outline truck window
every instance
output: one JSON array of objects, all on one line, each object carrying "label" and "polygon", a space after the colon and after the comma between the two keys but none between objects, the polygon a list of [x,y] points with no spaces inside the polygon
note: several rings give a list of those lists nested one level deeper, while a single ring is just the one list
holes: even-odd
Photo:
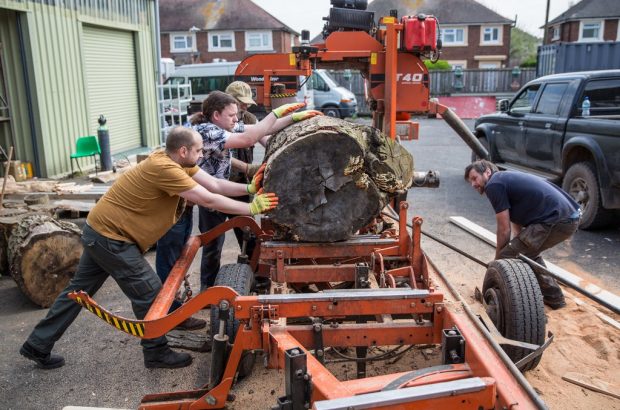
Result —
[{"label": "truck window", "polygon": [[521,113],[530,113],[537,95],[540,88],[540,84],[535,84],[528,87],[521,92],[513,102],[510,112]]},{"label": "truck window", "polygon": [[556,115],[558,114],[559,106],[565,91],[569,83],[554,83],[552,84],[547,84],[544,88],[536,108],[535,113],[539,114]]},{"label": "truck window", "polygon": [[620,79],[603,79],[601,80],[593,80],[588,83],[585,88],[584,95],[577,103],[579,105],[585,96],[588,96],[591,103],[591,115],[620,115]]}]

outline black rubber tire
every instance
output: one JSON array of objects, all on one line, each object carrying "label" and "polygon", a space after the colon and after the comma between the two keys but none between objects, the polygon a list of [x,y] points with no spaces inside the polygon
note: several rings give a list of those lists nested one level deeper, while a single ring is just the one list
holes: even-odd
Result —
[{"label": "black rubber tire", "polygon": [[[483,283],[483,297],[488,306],[487,311],[498,330],[504,337],[514,340],[540,345],[545,342],[546,321],[542,294],[534,273],[528,264],[516,259],[493,260],[489,265]],[[501,345],[508,356],[515,362],[530,354],[531,350],[508,345]],[[533,370],[541,360],[541,355],[529,362],[521,371]]]},{"label": "black rubber tire", "polygon": [[[486,148],[489,153],[490,159],[492,162],[493,156],[490,150],[488,141],[486,137],[479,137],[478,139],[481,144]],[[473,162],[481,159],[476,153],[472,151],[471,156],[471,162]]]},{"label": "black rubber tire", "polygon": [[323,111],[324,115],[336,118],[341,118],[340,111],[337,107],[333,106],[327,106],[322,108],[322,113]]},{"label": "black rubber tire", "polygon": [[[250,294],[253,280],[253,272],[250,266],[246,264],[229,264],[221,266],[213,286],[226,286],[232,288],[241,296],[246,296]],[[242,355],[238,368],[238,378],[241,379],[249,375],[252,371],[255,361],[255,353],[246,350]],[[234,318],[234,307],[231,306],[229,313],[229,319],[227,322],[226,332],[229,337],[229,343],[233,344],[239,325],[239,321]],[[215,305],[211,307],[210,316],[210,327],[212,337],[219,332],[219,307]]]},{"label": "black rubber tire", "polygon": [[609,210],[603,208],[601,198],[597,175],[594,164],[590,162],[580,162],[572,165],[568,170],[563,178],[562,187],[580,206],[582,211],[582,216],[579,228],[584,230],[597,228],[607,226],[613,218],[613,213]]}]

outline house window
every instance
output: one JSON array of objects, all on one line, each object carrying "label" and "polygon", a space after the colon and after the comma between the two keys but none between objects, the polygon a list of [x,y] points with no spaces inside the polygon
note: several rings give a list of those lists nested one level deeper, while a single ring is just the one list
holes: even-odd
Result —
[{"label": "house window", "polygon": [[215,52],[220,51],[235,51],[234,32],[230,31],[223,31],[219,32],[209,32],[209,51]]},{"label": "house window", "polygon": [[245,47],[246,51],[258,51],[273,50],[272,41],[272,31],[245,31]]},{"label": "house window", "polygon": [[560,39],[560,26],[554,26],[553,28],[553,32],[551,40],[555,41]]},{"label": "house window", "polygon": [[579,41],[585,42],[592,41],[602,41],[602,35],[603,31],[602,26],[602,21],[580,21],[580,28]]},{"label": "house window", "polygon": [[174,53],[177,52],[190,52],[194,51],[195,37],[195,33],[170,33],[170,51]]},{"label": "house window", "polygon": [[465,45],[465,32],[463,28],[443,28],[439,30],[441,35],[443,45]]},{"label": "house window", "polygon": [[483,27],[481,31],[481,44],[485,45],[490,44],[496,45],[501,44],[500,27]]}]

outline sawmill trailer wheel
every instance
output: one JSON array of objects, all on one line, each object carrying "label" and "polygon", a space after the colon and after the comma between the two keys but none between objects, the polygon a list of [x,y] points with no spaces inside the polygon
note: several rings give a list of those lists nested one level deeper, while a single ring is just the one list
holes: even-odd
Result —
[{"label": "sawmill trailer wheel", "polygon": [[[494,260],[489,265],[483,283],[483,297],[487,313],[501,334],[508,339],[539,345],[543,345],[545,341],[545,315],[542,295],[535,275],[529,265],[517,259]],[[527,349],[510,345],[501,346],[514,363],[528,355],[531,351]],[[534,369],[541,360],[541,355],[526,364],[521,370],[525,371]]]},{"label": "sawmill trailer wheel", "polygon": [[[250,294],[254,275],[249,264],[234,263],[221,266],[215,281],[214,286],[226,286],[232,288],[241,296],[246,296]],[[245,351],[241,359],[238,368],[238,378],[243,378],[247,376],[251,373],[255,363],[255,354],[250,351]],[[234,315],[234,309],[230,309],[229,320],[227,321],[226,334],[228,335],[230,343],[234,343],[235,337],[239,326],[239,322]],[[212,337],[219,332],[219,308],[215,305],[211,307],[210,318],[210,328]]]}]

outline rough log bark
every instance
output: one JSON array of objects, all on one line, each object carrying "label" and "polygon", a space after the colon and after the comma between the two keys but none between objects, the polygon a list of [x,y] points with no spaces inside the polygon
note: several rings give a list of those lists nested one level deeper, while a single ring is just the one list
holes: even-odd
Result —
[{"label": "rough log bark", "polygon": [[374,128],[329,117],[317,117],[291,125],[270,138],[265,155],[267,166],[265,173],[264,188],[265,192],[274,192],[280,197],[279,206],[269,215],[277,230],[277,237],[296,241],[331,242],[348,239],[357,231],[370,223],[394,195],[405,190],[410,186],[413,174],[413,158],[401,145],[391,140]]},{"label": "rough log bark", "polygon": [[57,220],[44,215],[28,215],[23,217],[17,217],[12,221],[6,221],[5,229],[10,225],[10,233],[8,241],[8,262],[10,273],[23,293],[27,296],[36,304],[42,307],[49,307],[60,292],[64,289],[76,270],[82,251],[82,246],[80,240],[80,231],[75,224]]}]

